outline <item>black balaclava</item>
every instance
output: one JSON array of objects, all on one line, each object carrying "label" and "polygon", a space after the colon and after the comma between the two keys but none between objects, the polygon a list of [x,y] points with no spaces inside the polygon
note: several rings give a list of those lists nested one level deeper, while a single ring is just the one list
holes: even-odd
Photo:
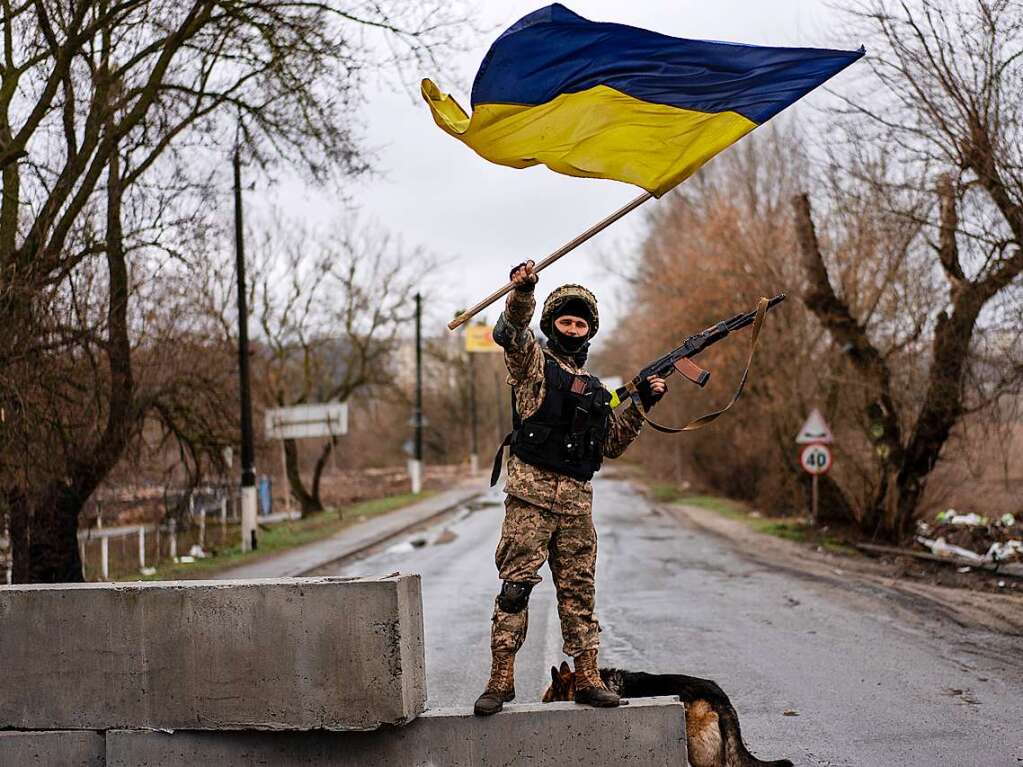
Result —
[{"label": "black balaclava", "polygon": [[[548,347],[557,354],[572,359],[579,368],[584,365],[588,355],[589,341],[592,334],[593,319],[591,309],[585,301],[577,298],[571,298],[562,305],[554,314],[552,326],[552,333],[548,340]],[[591,328],[590,333],[584,336],[573,337],[562,333],[555,324],[557,319],[566,315],[581,317],[587,320]]]}]

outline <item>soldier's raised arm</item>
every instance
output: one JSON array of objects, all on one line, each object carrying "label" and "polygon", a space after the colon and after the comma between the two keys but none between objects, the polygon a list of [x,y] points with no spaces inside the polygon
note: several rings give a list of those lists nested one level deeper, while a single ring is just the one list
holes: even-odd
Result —
[{"label": "soldier's raised arm", "polygon": [[518,386],[530,381],[543,381],[543,354],[541,346],[528,327],[535,308],[534,289],[539,277],[533,272],[533,260],[518,265],[511,270],[510,278],[516,287],[509,293],[504,310],[495,325],[493,336],[495,342],[505,350],[505,360],[510,376],[510,385]]}]

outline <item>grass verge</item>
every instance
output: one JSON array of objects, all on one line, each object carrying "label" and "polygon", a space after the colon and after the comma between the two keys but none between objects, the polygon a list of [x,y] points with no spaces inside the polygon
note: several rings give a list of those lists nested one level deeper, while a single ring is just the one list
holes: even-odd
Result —
[{"label": "grass verge", "polygon": [[731,519],[738,520],[757,532],[798,543],[819,546],[830,552],[845,555],[859,556],[859,552],[845,542],[807,524],[803,519],[790,517],[771,518],[752,513],[743,503],[719,496],[703,495],[687,495],[671,484],[658,483],[650,485],[652,495],[658,502],[692,506],[709,510]]},{"label": "grass verge", "polygon": [[280,552],[329,537],[368,518],[381,515],[423,500],[433,495],[436,491],[425,491],[417,495],[406,494],[364,501],[338,510],[329,510],[296,520],[286,521],[260,528],[259,547],[256,551],[242,552],[239,544],[218,550],[215,555],[188,563],[163,562],[152,575],[122,577],[121,580],[170,580],[206,578],[238,565],[251,563]]}]

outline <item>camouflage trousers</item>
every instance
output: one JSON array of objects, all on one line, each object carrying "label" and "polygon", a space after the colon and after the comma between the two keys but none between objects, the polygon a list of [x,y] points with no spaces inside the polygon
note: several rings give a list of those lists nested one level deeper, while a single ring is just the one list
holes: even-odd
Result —
[{"label": "camouflage trousers", "polygon": [[[537,572],[547,560],[555,585],[565,653],[573,657],[586,650],[598,648],[599,625],[593,614],[595,597],[594,579],[597,548],[597,539],[591,514],[556,514],[509,495],[505,501],[506,511],[495,559],[501,580],[534,585],[542,580]],[[504,612],[496,601],[492,622],[491,648],[494,653],[517,652],[526,637],[528,621],[528,608],[516,613]]]}]

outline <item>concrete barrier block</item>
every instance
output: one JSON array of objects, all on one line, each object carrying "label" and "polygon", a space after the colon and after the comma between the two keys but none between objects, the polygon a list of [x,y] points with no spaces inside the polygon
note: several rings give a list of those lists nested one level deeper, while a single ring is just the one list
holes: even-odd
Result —
[{"label": "concrete barrier block", "polygon": [[293,578],[259,580],[9,586],[0,588],[0,655],[5,669],[0,677],[0,729],[135,729],[362,730],[407,722],[424,710],[426,695],[420,579],[414,575],[371,579]]},{"label": "concrete barrier block", "polygon": [[21,767],[52,767],[56,765],[63,767],[105,767],[105,739],[103,733],[78,730],[73,731],[20,732],[0,732],[0,764]]},{"label": "concrete barrier block", "polygon": [[687,763],[684,730],[684,709],[675,697],[633,700],[630,705],[615,709],[596,709],[567,703],[506,706],[505,711],[489,718],[474,717],[469,709],[430,710],[402,728],[360,733],[177,732],[173,733],[113,731],[107,734],[108,767],[170,767],[185,764],[215,764],[219,767],[259,765],[318,767],[489,767],[496,765],[529,765],[533,767],[563,767],[576,764],[616,767],[626,763],[648,767],[679,767]]}]

